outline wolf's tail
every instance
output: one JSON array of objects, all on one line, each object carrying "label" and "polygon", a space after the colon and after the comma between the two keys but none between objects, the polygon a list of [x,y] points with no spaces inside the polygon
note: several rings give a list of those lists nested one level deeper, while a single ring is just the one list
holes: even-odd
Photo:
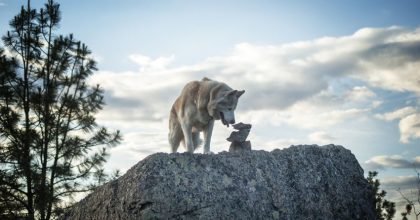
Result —
[{"label": "wolf's tail", "polygon": [[169,122],[169,130],[168,139],[171,146],[171,152],[173,153],[177,152],[177,150],[179,146],[181,141],[183,141],[183,135],[181,126],[179,122],[178,117],[174,108],[173,106],[170,113]]}]

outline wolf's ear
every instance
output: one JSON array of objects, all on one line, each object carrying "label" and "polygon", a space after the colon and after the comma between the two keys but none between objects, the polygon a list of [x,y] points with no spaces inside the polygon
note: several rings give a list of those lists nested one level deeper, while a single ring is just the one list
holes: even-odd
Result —
[{"label": "wolf's ear", "polygon": [[236,97],[238,98],[245,93],[245,90],[243,90],[237,91],[236,89]]},{"label": "wolf's ear", "polygon": [[232,96],[237,94],[238,90],[232,90],[228,91],[225,95],[226,96]]}]

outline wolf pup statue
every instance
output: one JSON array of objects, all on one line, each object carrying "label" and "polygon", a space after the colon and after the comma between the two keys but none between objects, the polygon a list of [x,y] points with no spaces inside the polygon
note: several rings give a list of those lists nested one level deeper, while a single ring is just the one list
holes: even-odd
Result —
[{"label": "wolf pup statue", "polygon": [[204,133],[204,153],[210,153],[210,142],[214,125],[214,121],[220,119],[223,124],[227,126],[235,123],[234,111],[237,105],[238,99],[245,91],[234,90],[224,83],[212,80],[205,77],[200,81],[193,81],[186,84],[181,93],[172,106],[169,119],[169,133],[168,137],[171,148],[171,152],[175,153],[179,146],[180,142],[183,142],[184,146],[189,153],[193,153],[196,148],[198,148],[201,142],[200,137],[200,132]]}]

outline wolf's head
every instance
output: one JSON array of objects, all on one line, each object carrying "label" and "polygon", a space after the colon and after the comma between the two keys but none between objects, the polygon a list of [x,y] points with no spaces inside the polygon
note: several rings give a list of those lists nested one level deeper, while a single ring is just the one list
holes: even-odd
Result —
[{"label": "wolf's head", "polygon": [[235,118],[234,111],[236,108],[239,97],[246,91],[242,90],[240,91],[236,90],[229,90],[231,91],[226,91],[221,93],[216,99],[211,101],[209,107],[209,114],[216,120],[221,120],[223,124],[229,127],[229,124],[234,124],[235,122]]}]

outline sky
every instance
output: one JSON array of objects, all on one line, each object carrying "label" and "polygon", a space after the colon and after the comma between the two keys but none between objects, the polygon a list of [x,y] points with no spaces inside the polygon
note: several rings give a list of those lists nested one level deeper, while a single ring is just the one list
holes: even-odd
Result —
[{"label": "sky", "polygon": [[[249,139],[254,149],[271,151],[276,148],[284,148],[294,144],[339,144],[351,150],[365,171],[377,170],[382,184],[391,198],[396,200],[401,198],[396,189],[400,188],[406,193],[416,182],[416,174],[412,166],[420,164],[420,12],[420,1],[411,0],[332,1],[327,0],[305,1],[194,1],[94,0],[86,1],[78,0],[66,1],[59,1],[62,12],[61,28],[57,32],[63,34],[73,33],[75,37],[88,45],[98,63],[99,70],[89,79],[92,84],[98,83],[105,89],[106,107],[96,116],[99,123],[113,129],[120,129],[124,138],[122,144],[112,149],[106,168],[126,170],[148,155],[158,152],[170,152],[167,140],[169,111],[173,102],[187,82],[207,77],[226,83],[235,89],[245,90],[236,110],[236,121],[253,124]],[[0,32],[2,36],[9,29],[8,22],[26,1],[0,0]],[[216,121],[211,149],[215,153],[228,150],[229,143],[225,140],[232,131]],[[45,1],[33,1],[32,6],[39,8]]]}]

